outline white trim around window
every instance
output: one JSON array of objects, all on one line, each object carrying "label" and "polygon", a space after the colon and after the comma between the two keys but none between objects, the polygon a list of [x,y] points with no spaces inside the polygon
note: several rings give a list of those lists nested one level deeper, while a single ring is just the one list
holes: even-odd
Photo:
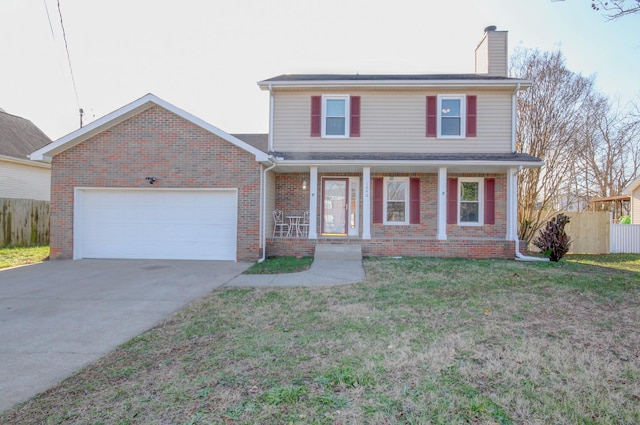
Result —
[{"label": "white trim around window", "polygon": [[466,138],[466,95],[461,95],[452,94],[450,95],[437,95],[437,138],[450,139]]},{"label": "white trim around window", "polygon": [[383,192],[383,225],[408,225],[410,222],[410,177],[384,177]]},{"label": "white trim around window", "polygon": [[458,226],[482,226],[484,222],[484,178],[466,178],[460,177],[458,180]]},{"label": "white trim around window", "polygon": [[321,134],[323,138],[349,138],[350,132],[350,95],[322,95],[322,109]]}]

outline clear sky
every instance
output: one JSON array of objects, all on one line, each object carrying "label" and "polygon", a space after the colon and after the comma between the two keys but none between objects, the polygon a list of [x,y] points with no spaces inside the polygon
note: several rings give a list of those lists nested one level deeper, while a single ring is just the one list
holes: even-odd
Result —
[{"label": "clear sky", "polygon": [[[601,13],[590,10],[591,0],[394,0],[107,0],[59,0],[81,108],[85,111],[86,124],[150,92],[230,133],[268,132],[268,94],[259,89],[255,82],[285,73],[473,73],[474,50],[488,24],[509,31],[509,50],[520,47],[547,50],[561,49],[571,70],[587,76],[595,74],[598,90],[624,103],[634,99],[640,102],[640,14],[609,22]],[[66,57],[57,0],[0,0],[0,109],[30,119],[54,140],[79,127],[78,106]]]}]

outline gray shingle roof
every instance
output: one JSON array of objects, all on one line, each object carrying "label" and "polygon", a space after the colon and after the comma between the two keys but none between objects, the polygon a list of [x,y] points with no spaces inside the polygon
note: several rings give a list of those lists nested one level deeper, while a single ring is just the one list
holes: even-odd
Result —
[{"label": "gray shingle roof", "polygon": [[0,155],[2,155],[26,160],[28,154],[39,149],[48,144],[51,143],[51,139],[30,121],[24,118],[12,115],[2,111],[0,114]]},{"label": "gray shingle roof", "polygon": [[513,78],[497,76],[492,76],[480,74],[284,74],[264,80],[264,82],[297,82],[320,81],[431,81],[454,80],[494,80],[501,81],[518,80]]},{"label": "gray shingle roof", "polygon": [[231,135],[258,149],[264,152],[268,152],[268,134],[233,134]]},{"label": "gray shingle roof", "polygon": [[542,161],[538,158],[525,153],[397,153],[393,152],[383,153],[379,152],[369,153],[345,153],[323,152],[278,152],[273,156],[284,158],[284,160],[297,161],[409,161],[478,161],[517,162],[529,162],[533,163]]}]

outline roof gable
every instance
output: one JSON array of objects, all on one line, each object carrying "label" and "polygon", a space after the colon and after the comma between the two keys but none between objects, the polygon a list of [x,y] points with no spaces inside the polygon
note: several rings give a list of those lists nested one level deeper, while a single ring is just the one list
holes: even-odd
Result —
[{"label": "roof gable", "polygon": [[165,109],[254,155],[257,161],[268,161],[268,155],[264,152],[236,137],[231,135],[195,116],[167,102],[152,94],[147,94],[141,98],[112,112],[69,134],[30,154],[29,159],[50,162],[53,156],[65,151],[102,132],[156,105]]},{"label": "roof gable", "polygon": [[51,143],[51,139],[47,136],[36,126],[30,121],[24,118],[9,114],[0,110],[0,156],[17,158],[26,161],[31,152],[44,146]]}]

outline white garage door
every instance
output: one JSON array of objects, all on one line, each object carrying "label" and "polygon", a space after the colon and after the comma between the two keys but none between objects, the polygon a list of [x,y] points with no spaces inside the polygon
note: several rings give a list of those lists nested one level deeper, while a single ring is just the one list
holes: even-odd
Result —
[{"label": "white garage door", "polygon": [[96,189],[77,189],[75,197],[74,258],[180,259],[217,260],[236,260],[237,212],[237,190],[231,190]]}]

